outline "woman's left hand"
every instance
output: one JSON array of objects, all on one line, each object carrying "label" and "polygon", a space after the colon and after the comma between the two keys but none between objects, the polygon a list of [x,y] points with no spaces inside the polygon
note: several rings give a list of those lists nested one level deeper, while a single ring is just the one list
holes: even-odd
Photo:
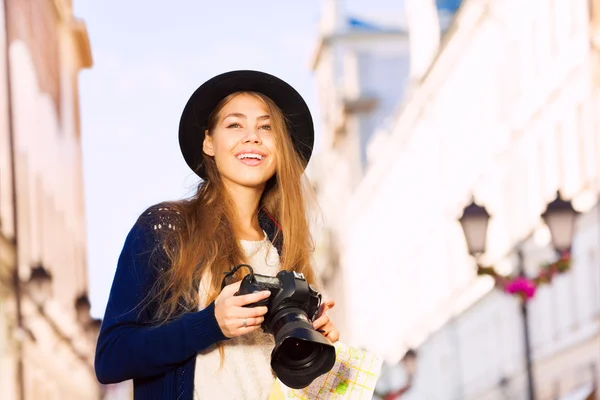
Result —
[{"label": "woman's left hand", "polygon": [[313,323],[314,329],[318,330],[333,343],[339,340],[339,332],[327,314],[327,311],[335,306],[335,302],[332,300],[328,300],[321,305],[321,309],[318,314],[319,316]]}]

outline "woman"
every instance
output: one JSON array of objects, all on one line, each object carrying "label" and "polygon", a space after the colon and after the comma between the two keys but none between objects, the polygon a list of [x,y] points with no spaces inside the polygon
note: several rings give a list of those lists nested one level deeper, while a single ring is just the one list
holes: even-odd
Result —
[{"label": "woman", "polygon": [[[311,115],[301,96],[289,85],[276,77],[257,71],[234,71],[214,77],[198,88],[186,105],[180,123],[179,138],[181,150],[187,163],[202,180],[195,195],[187,200],[160,204],[150,208],[141,215],[127,236],[118,264],[97,345],[95,365],[99,382],[106,384],[133,379],[135,399],[267,399],[275,379],[270,366],[270,353],[274,345],[272,337],[259,329],[268,307],[243,307],[269,297],[269,291],[236,296],[243,270],[236,272],[234,282],[221,289],[222,277],[236,265],[248,262],[256,273],[274,276],[281,268],[303,273],[309,283],[314,283],[315,277],[310,265],[310,238],[303,194],[303,172],[312,152],[314,134]],[[340,335],[325,312],[335,304],[327,300],[312,325],[334,343]]]}]

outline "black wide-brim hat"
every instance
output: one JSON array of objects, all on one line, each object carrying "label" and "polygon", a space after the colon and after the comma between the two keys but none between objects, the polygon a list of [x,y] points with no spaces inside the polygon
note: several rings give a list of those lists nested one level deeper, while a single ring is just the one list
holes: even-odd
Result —
[{"label": "black wide-brim hat", "polygon": [[207,178],[205,166],[203,164],[203,142],[208,122],[208,118],[219,102],[232,93],[244,91],[258,92],[270,98],[282,111],[288,122],[288,130],[295,149],[307,165],[312,153],[314,142],[314,127],[310,110],[302,97],[294,88],[284,81],[272,75],[263,72],[248,70],[240,70],[224,73],[212,78],[204,83],[192,94],[183,111],[180,122],[179,131],[179,143],[184,158],[189,167],[199,176],[203,179]]}]

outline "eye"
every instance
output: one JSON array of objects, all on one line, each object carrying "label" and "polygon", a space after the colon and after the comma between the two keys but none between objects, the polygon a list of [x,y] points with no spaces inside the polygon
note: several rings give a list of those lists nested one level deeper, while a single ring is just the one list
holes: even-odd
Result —
[{"label": "eye", "polygon": [[228,129],[239,128],[242,126],[238,123],[232,123],[227,126]]},{"label": "eye", "polygon": [[271,130],[271,125],[267,124],[260,126],[259,129],[270,130]]}]

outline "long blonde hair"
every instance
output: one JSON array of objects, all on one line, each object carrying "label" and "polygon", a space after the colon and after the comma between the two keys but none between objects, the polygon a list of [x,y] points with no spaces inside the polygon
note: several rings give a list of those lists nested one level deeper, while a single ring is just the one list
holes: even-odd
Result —
[{"label": "long blonde hair", "polygon": [[[210,283],[207,304],[215,300],[220,291],[221,277],[234,266],[244,262],[244,254],[234,233],[235,229],[233,200],[225,189],[213,158],[204,153],[203,158],[208,178],[200,183],[194,196],[185,200],[171,203],[162,210],[177,219],[178,229],[163,230],[162,245],[170,267],[162,269],[155,284],[151,298],[155,305],[154,319],[159,323],[169,320],[185,312],[197,310],[199,306],[198,289],[201,277],[208,270],[213,278]],[[310,262],[313,249],[307,216],[307,196],[311,190],[303,173],[306,166],[304,161],[296,152],[289,134],[285,117],[280,109],[270,98],[256,92],[238,92],[228,96],[216,106],[208,120],[208,134],[212,134],[224,106],[236,96],[243,93],[257,97],[264,102],[269,112],[272,130],[275,134],[278,155],[275,175],[266,185],[259,206],[277,221],[276,237],[282,238],[282,250],[280,255],[281,269],[303,272],[309,283],[315,284],[315,276]],[[233,281],[241,279],[246,271],[242,269],[235,274]]]}]

